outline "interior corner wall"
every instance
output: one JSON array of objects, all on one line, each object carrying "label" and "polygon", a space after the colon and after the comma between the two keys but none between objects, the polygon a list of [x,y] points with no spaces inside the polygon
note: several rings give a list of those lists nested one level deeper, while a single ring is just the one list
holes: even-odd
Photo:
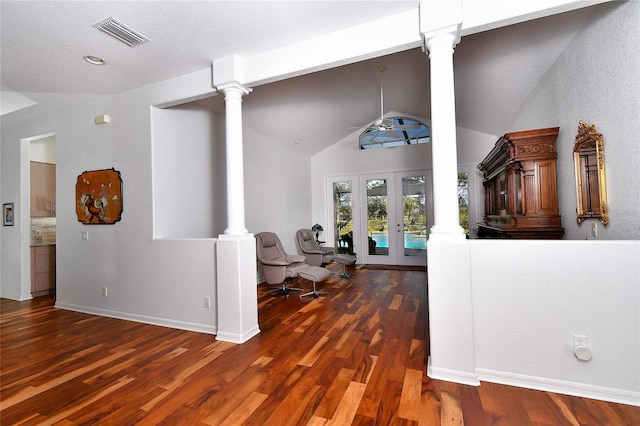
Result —
[{"label": "interior corner wall", "polygon": [[[18,203],[20,181],[17,167],[20,162],[19,146],[21,139],[49,132],[56,133],[57,189],[57,273],[56,307],[210,333],[216,330],[216,291],[215,238],[171,240],[154,240],[152,229],[153,220],[151,106],[178,100],[205,96],[211,92],[211,72],[209,68],[201,71],[104,98],[75,108],[59,111],[52,115],[2,127],[2,153],[3,198],[10,195]],[[113,168],[121,173],[123,184],[123,219],[112,225],[85,225],[78,221],[75,210],[75,187],[78,175],[87,170]],[[5,274],[5,253],[13,253],[6,261],[11,265],[21,265],[20,246],[29,242],[11,238],[7,248],[3,232],[3,297],[7,285],[12,286],[19,277]],[[98,126],[94,124],[94,117],[103,114],[111,115],[110,123]],[[203,308],[204,296],[210,296],[213,303],[210,309]],[[102,287],[108,287],[108,297],[102,296]],[[82,240],[82,231],[88,232],[89,240]],[[13,176],[11,182],[5,181],[9,173]]]},{"label": "interior corner wall", "polygon": [[[510,130],[524,130],[545,127],[559,126],[557,173],[559,203],[566,239],[596,239],[591,233],[592,223],[598,226],[597,239],[615,240],[640,239],[640,154],[637,137],[640,132],[640,80],[638,74],[640,67],[640,1],[626,1],[607,3],[597,6],[593,14],[520,108],[510,126]],[[604,227],[596,219],[589,219],[580,225],[576,223],[576,187],[573,157],[573,147],[580,119],[595,127],[603,135],[607,194],[609,213],[609,225]]]},{"label": "interior corner wall", "polygon": [[300,228],[308,228],[312,225],[311,216],[312,195],[310,191],[311,183],[310,160],[307,155],[281,142],[272,140],[244,126],[243,131],[243,145],[245,192],[245,225],[250,233],[256,234],[263,231],[275,232],[279,237],[287,253],[298,253],[294,233]]},{"label": "interior corner wall", "polygon": [[154,211],[154,238],[214,238],[223,233],[226,225],[226,172],[224,118],[199,105],[191,104],[165,108],[152,108],[153,193]]},{"label": "interior corner wall", "polygon": [[[640,53],[637,48],[639,37],[640,2],[612,2],[600,5],[520,108],[509,128],[515,130],[560,126],[557,167],[560,209],[566,231],[565,240],[532,241],[528,240],[470,240],[476,368],[481,381],[491,381],[636,405],[640,397],[640,287],[640,233],[639,154],[637,141],[629,137],[640,132],[640,81],[637,76]],[[591,222],[578,226],[575,220],[576,209],[573,147],[579,119],[594,124],[603,135],[610,220],[608,228],[599,226],[598,241],[585,241],[585,229],[591,229]],[[573,334],[586,335],[594,358],[588,362],[581,362],[573,355]]]}]

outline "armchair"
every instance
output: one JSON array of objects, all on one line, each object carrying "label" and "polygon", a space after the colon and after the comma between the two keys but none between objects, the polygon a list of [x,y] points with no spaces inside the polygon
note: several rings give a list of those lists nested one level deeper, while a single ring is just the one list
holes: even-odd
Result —
[{"label": "armchair", "polygon": [[301,229],[296,232],[296,239],[298,246],[302,253],[306,256],[308,264],[314,266],[321,266],[332,262],[335,251],[335,247],[326,247],[320,246],[315,237],[312,230],[306,229]]},{"label": "armchair", "polygon": [[299,247],[306,257],[309,265],[316,266],[320,266],[334,262],[342,264],[342,271],[336,275],[346,278],[351,278],[346,271],[346,265],[353,265],[356,261],[356,256],[349,254],[336,254],[334,247],[325,247],[321,246],[314,237],[313,232],[307,229],[301,229],[296,232],[296,239]]},{"label": "armchair", "polygon": [[289,291],[301,291],[304,289],[287,286],[287,283],[298,277],[298,272],[306,269],[310,266],[306,262],[306,257],[302,255],[292,255],[285,252],[277,235],[271,232],[263,232],[256,234],[256,241],[257,259],[262,264],[266,283],[270,285],[279,285],[279,288],[273,290],[271,293],[282,292],[287,298],[289,295]]}]

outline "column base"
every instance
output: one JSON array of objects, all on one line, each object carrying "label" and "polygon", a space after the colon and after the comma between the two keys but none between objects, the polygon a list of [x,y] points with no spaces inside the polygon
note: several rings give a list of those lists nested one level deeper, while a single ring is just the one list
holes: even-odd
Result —
[{"label": "column base", "polygon": [[244,343],[260,332],[258,323],[256,249],[255,239],[252,234],[240,234],[236,235],[227,234],[219,236],[216,246],[217,302],[218,322],[216,339],[236,343]]}]

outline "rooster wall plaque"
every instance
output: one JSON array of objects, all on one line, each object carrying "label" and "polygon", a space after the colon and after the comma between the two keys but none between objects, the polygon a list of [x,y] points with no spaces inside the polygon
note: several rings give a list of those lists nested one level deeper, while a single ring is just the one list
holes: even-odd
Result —
[{"label": "rooster wall plaque", "polygon": [[86,171],[79,175],[76,184],[76,209],[78,220],[85,224],[113,224],[121,219],[122,209],[122,180],[120,176],[120,172],[113,169],[108,169],[92,171]]}]

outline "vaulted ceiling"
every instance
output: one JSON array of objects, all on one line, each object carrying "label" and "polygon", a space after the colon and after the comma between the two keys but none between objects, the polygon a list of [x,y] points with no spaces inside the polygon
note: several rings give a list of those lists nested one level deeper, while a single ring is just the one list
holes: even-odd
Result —
[{"label": "vaulted ceiling", "polygon": [[[210,67],[213,60],[233,55],[252,55],[416,8],[417,1],[99,1],[4,1],[0,3],[2,123],[9,124]],[[418,47],[395,53],[257,86],[243,99],[243,125],[276,141],[289,144],[311,155],[347,137],[353,137],[356,144],[359,131],[380,116],[380,82],[384,88],[384,114],[394,112],[426,119],[430,118],[429,61],[427,55]],[[457,121],[460,127],[496,135],[512,130],[505,127],[515,112],[589,17],[593,6],[462,37],[454,55]],[[150,38],[150,43],[131,48],[91,26],[108,17],[112,17]],[[33,104],[8,113],[8,100],[21,95]],[[199,102],[217,111],[223,111],[222,95]],[[106,59],[107,65],[95,66],[82,61],[85,54]],[[381,75],[378,69],[381,65],[386,69]]]}]

